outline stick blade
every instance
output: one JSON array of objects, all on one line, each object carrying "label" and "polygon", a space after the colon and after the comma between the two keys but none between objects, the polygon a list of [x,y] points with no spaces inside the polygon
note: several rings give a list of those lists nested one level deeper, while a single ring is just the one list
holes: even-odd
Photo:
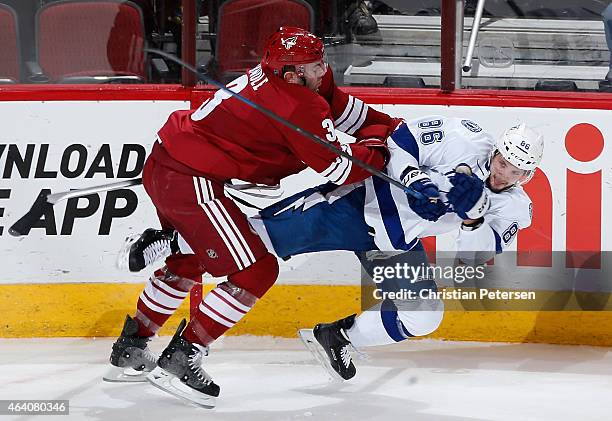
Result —
[{"label": "stick blade", "polygon": [[53,204],[47,201],[47,197],[49,196],[49,192],[42,191],[37,198],[28,212],[11,226],[8,231],[10,235],[17,237],[23,236],[28,234],[33,226],[40,218],[43,215],[52,208]]}]

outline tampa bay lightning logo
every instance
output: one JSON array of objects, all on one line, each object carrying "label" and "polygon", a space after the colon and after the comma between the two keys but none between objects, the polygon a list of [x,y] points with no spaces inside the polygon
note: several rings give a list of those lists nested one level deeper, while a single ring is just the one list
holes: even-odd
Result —
[{"label": "tampa bay lightning logo", "polygon": [[479,125],[474,122],[470,120],[461,120],[461,124],[469,130],[475,133],[481,132],[483,130],[482,129]]},{"label": "tampa bay lightning logo", "polygon": [[509,244],[517,233],[518,231],[518,222],[514,222],[503,232],[502,237],[505,244]]}]

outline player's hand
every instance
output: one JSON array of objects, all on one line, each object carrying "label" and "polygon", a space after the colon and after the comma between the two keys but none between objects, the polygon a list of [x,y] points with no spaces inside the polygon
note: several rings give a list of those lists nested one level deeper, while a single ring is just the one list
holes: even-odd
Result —
[{"label": "player's hand", "polygon": [[457,172],[448,178],[453,186],[447,194],[447,198],[450,205],[452,205],[454,211],[464,220],[476,220],[484,216],[490,205],[490,201],[487,193],[484,187],[484,182],[475,175],[469,175]]},{"label": "player's hand", "polygon": [[405,121],[403,118],[398,118],[392,117],[388,125],[389,131],[389,136],[394,132],[399,125]]},{"label": "player's hand", "polygon": [[377,150],[383,155],[384,161],[384,165],[388,164],[390,157],[390,153],[386,143],[386,141],[376,138],[367,138],[356,141],[356,144]]},{"label": "player's hand", "polygon": [[438,188],[425,173],[415,168],[405,172],[402,181],[405,185],[422,194],[425,198],[421,199],[417,199],[408,194],[408,202],[411,209],[422,218],[434,222],[446,213],[447,207],[441,200],[438,200],[439,194]]},{"label": "player's hand", "polygon": [[362,127],[355,132],[354,136],[357,140],[361,139],[370,138],[377,138],[382,140],[386,142],[388,137],[391,136],[400,123],[404,121],[402,118],[392,118],[385,124],[379,124],[381,123],[372,124]]}]

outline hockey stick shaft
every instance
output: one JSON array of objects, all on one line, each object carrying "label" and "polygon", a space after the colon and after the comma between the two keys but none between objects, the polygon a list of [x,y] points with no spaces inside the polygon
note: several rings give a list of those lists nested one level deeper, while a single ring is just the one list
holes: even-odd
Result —
[{"label": "hockey stick shaft", "polygon": [[68,191],[52,194],[41,192],[31,207],[29,211],[11,226],[8,231],[11,236],[20,236],[27,235],[36,222],[49,210],[58,202],[72,198],[81,197],[86,195],[135,186],[142,184],[142,178],[138,178],[129,180]]},{"label": "hockey stick shaft", "polygon": [[405,185],[399,181],[392,178],[383,172],[356,158],[330,143],[322,139],[318,136],[300,127],[281,117],[272,111],[255,103],[243,96],[229,89],[221,83],[201,73],[194,67],[180,59],[163,51],[149,48],[145,48],[145,51],[155,54],[174,62],[179,65],[195,74],[198,78],[232,96],[267,116],[285,126],[308,138],[331,151],[335,154],[345,158],[375,176],[404,191],[409,195],[417,199],[425,199],[424,195]]},{"label": "hockey stick shaft", "polygon": [[132,179],[108,184],[95,186],[52,194],[47,197],[47,201],[52,204],[56,204],[60,201],[72,198],[85,196],[91,194],[120,189],[140,185],[142,184],[142,178]]}]

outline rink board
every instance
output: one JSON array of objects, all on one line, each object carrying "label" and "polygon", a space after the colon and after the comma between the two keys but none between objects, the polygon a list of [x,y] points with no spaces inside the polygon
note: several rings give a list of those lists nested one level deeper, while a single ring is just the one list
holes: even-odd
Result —
[{"label": "rink board", "polygon": [[[139,284],[40,284],[0,285],[0,306],[3,310],[0,337],[101,337],[118,335],[126,314],[132,313],[143,285]],[[478,311],[446,310],[441,327],[429,338],[499,342],[529,342],[612,346],[612,331],[609,327],[612,316],[611,311]],[[298,328],[311,327],[320,322],[331,321],[360,311],[360,289],[356,286],[328,285],[281,285],[274,286],[228,334],[268,335],[291,338],[296,337]],[[161,330],[160,335],[172,335],[181,318],[189,316],[187,299]]]},{"label": "rink board", "polygon": [[[0,148],[0,170],[3,180],[0,190],[0,261],[5,262],[0,282],[0,307],[3,313],[0,337],[57,336],[116,336],[125,313],[132,313],[146,275],[122,273],[114,267],[115,254],[125,236],[156,224],[155,212],[141,187],[57,205],[52,215],[26,237],[18,239],[8,236],[7,227],[26,211],[41,190],[62,191],[136,177],[156,132],[172,110],[187,108],[210,94],[199,91],[112,87],[108,92],[77,88],[39,93],[2,90],[4,101],[0,102]],[[546,151],[540,172],[527,189],[534,199],[534,226],[520,232],[514,246],[518,250],[593,252],[612,251],[612,217],[605,211],[612,206],[612,170],[609,138],[612,131],[611,95],[524,93],[465,92],[447,96],[429,90],[354,90],[354,94],[395,116],[414,118],[427,115],[464,116],[474,120],[496,137],[510,124],[523,120],[546,134]],[[279,283],[231,333],[293,337],[297,328],[312,326],[317,322],[331,320],[359,310],[358,267],[355,260],[344,255],[341,264],[335,255],[313,255],[282,262]],[[519,312],[487,311],[448,311],[440,329],[433,336],[437,338],[491,341],[612,344],[609,333],[603,328],[612,321],[610,311]],[[322,181],[308,170],[283,182],[285,196]],[[532,286],[540,280],[527,267],[512,281],[519,286]],[[437,239],[438,251],[453,246],[453,237],[442,236]],[[176,315],[161,334],[170,334],[178,319]],[[182,306],[179,316],[186,316],[189,310]],[[609,273],[605,259],[600,269]]]}]

